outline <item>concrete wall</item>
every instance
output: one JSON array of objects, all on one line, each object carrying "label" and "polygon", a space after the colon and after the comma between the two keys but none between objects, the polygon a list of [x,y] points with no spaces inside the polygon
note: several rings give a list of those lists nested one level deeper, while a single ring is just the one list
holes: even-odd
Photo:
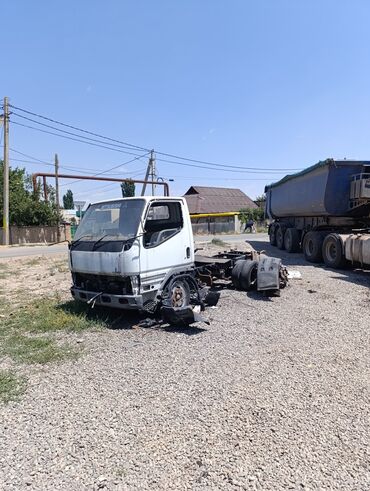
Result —
[{"label": "concrete wall", "polygon": [[[10,244],[13,245],[21,244],[50,243],[57,242],[57,226],[26,226],[24,227],[10,226]],[[60,225],[60,241],[71,240],[70,225]],[[0,228],[0,244],[3,244],[3,230]]]},{"label": "concrete wall", "polygon": [[228,234],[232,234],[241,231],[236,229],[237,223],[234,216],[227,216],[225,217],[202,217],[200,218],[192,217],[191,220],[193,232],[195,234],[221,234],[223,233]]}]

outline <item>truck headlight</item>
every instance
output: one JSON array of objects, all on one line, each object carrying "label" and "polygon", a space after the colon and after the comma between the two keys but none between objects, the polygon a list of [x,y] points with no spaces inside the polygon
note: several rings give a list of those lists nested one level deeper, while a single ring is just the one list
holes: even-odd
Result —
[{"label": "truck headlight", "polygon": [[140,291],[140,277],[137,275],[133,276],[130,276],[130,277],[132,292],[133,295],[139,295]]}]

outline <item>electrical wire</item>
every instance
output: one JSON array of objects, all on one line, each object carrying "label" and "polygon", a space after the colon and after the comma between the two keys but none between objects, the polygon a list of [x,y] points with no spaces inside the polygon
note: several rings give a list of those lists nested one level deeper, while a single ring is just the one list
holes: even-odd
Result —
[{"label": "electrical wire", "polygon": [[[70,135],[85,139],[93,142],[102,143],[106,145],[108,145],[106,142],[92,138],[77,134],[72,132],[57,128],[57,127],[43,123],[40,122],[35,120],[18,114],[14,112],[11,113],[11,114],[26,120],[51,129]],[[109,146],[116,147],[124,149],[128,149],[131,150],[131,147],[125,146],[120,145],[112,143],[109,143]],[[29,128],[35,129],[37,129],[33,127]]]},{"label": "electrical wire", "polygon": [[[177,160],[180,160],[197,164],[202,164],[229,169],[240,169],[243,171],[258,171],[262,172],[266,171],[279,172],[285,172],[302,170],[298,168],[270,168],[252,167],[241,165],[222,164],[190,158],[168,153],[156,151],[156,154],[176,159],[176,161],[167,161],[170,163],[181,165]],[[79,128],[53,119],[24,109],[10,104],[12,108],[34,116],[66,127],[111,141],[129,146],[134,149],[149,150],[144,147],[142,147],[118,140],[113,139],[108,137]],[[208,169],[215,170],[209,167],[200,167]],[[162,162],[167,160],[161,159]],[[32,126],[31,129],[35,129]]]},{"label": "electrical wire", "polygon": [[[136,157],[128,161],[121,164],[115,166],[111,168],[101,172],[93,174],[94,177],[104,174],[111,171],[115,169],[123,166],[140,159],[146,156],[151,152],[149,151],[142,155]],[[73,183],[78,182],[79,182],[79,180],[75,180],[70,183],[64,184],[63,183],[60,187],[73,184]]]},{"label": "electrical wire", "polygon": [[[113,187],[120,184],[121,183],[117,182],[116,183],[100,186],[94,186],[93,188],[89,188],[88,190],[83,191],[83,193],[77,193],[80,194],[88,194],[88,193],[97,189],[100,189],[105,188],[111,186]],[[145,168],[137,171],[133,174],[122,179],[130,179],[142,174],[142,172],[146,170]]]},{"label": "electrical wire", "polygon": [[143,151],[150,151],[149,149],[122,141],[118,140],[86,130],[58,121],[53,119],[24,109],[13,105],[9,104],[10,107],[14,109],[19,110],[23,112],[54,123],[57,124],[94,136],[118,143],[129,146],[132,148]]},{"label": "electrical wire", "polygon": [[[26,154],[17,150],[13,148],[9,147],[9,150],[23,156],[39,162],[42,163],[48,163],[49,166],[49,162],[45,159],[46,160],[43,160],[39,159],[28,154]],[[54,165],[52,164],[50,164],[50,165]]]},{"label": "electrical wire", "polygon": [[[134,155],[137,156],[138,154],[106,146],[107,145],[102,145],[95,143],[78,139],[70,137],[71,136],[62,135],[38,128],[37,128],[17,122],[18,121],[11,120],[12,123],[17,125],[23,127],[44,133],[60,137],[66,139],[93,146],[107,149],[113,151],[130,155]],[[150,151],[146,152],[149,153]]]},{"label": "electrical wire", "polygon": [[[156,160],[161,162],[190,167],[208,169],[206,170],[222,171],[226,171],[236,173],[249,173],[266,174],[266,170],[270,173],[277,174],[286,173],[282,170],[267,170],[269,169],[261,170],[248,170],[249,168],[245,168],[237,166],[226,166],[222,167],[222,164],[213,164],[219,167],[213,167],[202,165],[188,163],[175,161],[166,159],[157,159]],[[22,124],[12,120],[12,123],[20,126],[35,130],[40,132],[49,134],[63,138],[98,147],[103,148],[121,153],[138,156],[137,154],[130,152],[124,151],[119,149],[113,148],[98,144],[73,138],[68,136],[62,135],[38,128],[27,125]],[[236,170],[230,167],[236,167],[241,170]],[[147,154],[151,152],[148,150]],[[192,159],[186,159],[192,161]]]},{"label": "electrical wire", "polygon": [[167,163],[176,164],[182,166],[199,168],[211,170],[216,171],[224,171],[235,173],[259,174],[279,174],[286,173],[286,171],[278,170],[243,170],[238,170],[226,168],[212,167],[201,165],[182,162],[177,162],[170,160],[164,159],[160,159],[156,158],[156,161]]}]

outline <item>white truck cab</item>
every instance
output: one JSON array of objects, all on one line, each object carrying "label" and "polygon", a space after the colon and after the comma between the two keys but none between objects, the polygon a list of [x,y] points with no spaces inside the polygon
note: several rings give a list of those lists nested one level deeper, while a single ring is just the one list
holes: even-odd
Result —
[{"label": "white truck cab", "polygon": [[194,268],[194,247],[191,223],[186,201],[183,197],[145,197],[124,198],[94,203],[89,206],[78,228],[73,241],[69,247],[69,262],[73,280],[71,292],[76,300],[118,308],[143,310],[150,306],[166,283],[173,274],[185,272]]}]

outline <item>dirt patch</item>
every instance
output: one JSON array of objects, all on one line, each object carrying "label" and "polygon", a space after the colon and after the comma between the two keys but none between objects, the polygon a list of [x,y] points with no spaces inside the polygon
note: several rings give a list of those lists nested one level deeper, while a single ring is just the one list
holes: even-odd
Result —
[{"label": "dirt patch", "polygon": [[66,254],[62,253],[51,256],[42,255],[32,257],[0,259],[1,283],[0,297],[5,297],[7,301],[15,305],[28,301],[38,296],[49,296],[58,294],[62,299],[66,299],[70,298],[69,289],[71,285],[71,278],[68,267],[68,261]]}]

